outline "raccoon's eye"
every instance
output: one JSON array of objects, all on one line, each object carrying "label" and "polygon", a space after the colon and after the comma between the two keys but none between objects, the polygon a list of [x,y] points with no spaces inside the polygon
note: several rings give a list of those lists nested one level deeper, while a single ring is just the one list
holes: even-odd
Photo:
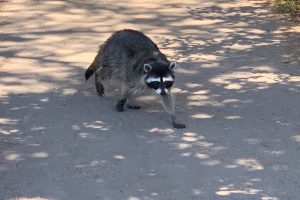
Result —
[{"label": "raccoon's eye", "polygon": [[151,82],[152,87],[155,88],[159,88],[160,84],[160,82],[156,81],[152,81],[154,82]]},{"label": "raccoon's eye", "polygon": [[172,87],[173,83],[173,81],[165,81],[164,83],[166,88],[168,88]]},{"label": "raccoon's eye", "polygon": [[160,87],[160,82],[158,81],[154,81],[147,83],[147,84],[150,88],[157,89]]}]

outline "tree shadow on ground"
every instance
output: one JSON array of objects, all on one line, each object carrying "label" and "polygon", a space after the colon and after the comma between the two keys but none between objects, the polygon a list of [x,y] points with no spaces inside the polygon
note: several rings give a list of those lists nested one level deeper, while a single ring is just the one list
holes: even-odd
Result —
[{"label": "tree shadow on ground", "polygon": [[[0,170],[0,199],[116,199],[139,200],[162,199],[259,199],[264,200],[295,199],[300,186],[297,178],[299,174],[299,117],[299,59],[298,52],[287,51],[289,45],[295,45],[285,32],[288,28],[269,18],[269,14],[262,2],[221,1],[215,2],[189,1],[184,2],[138,1],[127,2],[69,1],[26,1],[0,2],[0,9],[6,21],[0,24],[4,31],[0,36],[0,88],[1,109],[0,148],[1,153]],[[154,97],[145,97],[140,100],[144,109],[138,111],[114,112],[115,95],[100,99],[96,96],[92,84],[83,80],[84,69],[92,60],[99,46],[112,32],[124,28],[134,28],[142,31],[151,37],[171,59],[180,62],[174,90],[178,115],[189,127],[184,130],[173,130],[168,123],[168,116],[164,113]]]}]

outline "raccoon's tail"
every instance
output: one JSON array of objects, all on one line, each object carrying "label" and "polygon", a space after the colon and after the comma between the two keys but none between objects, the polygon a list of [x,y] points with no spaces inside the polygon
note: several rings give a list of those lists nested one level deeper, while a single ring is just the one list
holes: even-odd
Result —
[{"label": "raccoon's tail", "polygon": [[88,80],[95,72],[99,66],[97,66],[97,62],[95,62],[95,59],[93,62],[88,68],[85,72],[85,79]]},{"label": "raccoon's tail", "polygon": [[99,51],[93,62],[88,68],[85,72],[85,77],[87,81],[93,74],[94,74],[97,69],[101,67],[101,59],[102,61],[101,57],[102,51],[103,46],[100,46]]}]

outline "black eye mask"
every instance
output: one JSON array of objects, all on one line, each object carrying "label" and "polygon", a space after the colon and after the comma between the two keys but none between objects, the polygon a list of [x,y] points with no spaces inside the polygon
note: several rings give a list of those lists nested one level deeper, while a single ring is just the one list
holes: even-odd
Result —
[{"label": "black eye mask", "polygon": [[165,81],[164,84],[167,89],[171,88],[174,82],[172,81]]},{"label": "black eye mask", "polygon": [[148,87],[152,88],[156,90],[156,89],[160,88],[160,82],[158,81],[154,81],[149,83],[147,82]]},{"label": "black eye mask", "polygon": [[171,88],[174,82],[172,77],[159,77],[161,78],[155,77],[148,77],[148,79],[146,79],[146,83],[148,87],[153,88],[155,90],[157,90],[159,88],[167,88],[167,89]]}]

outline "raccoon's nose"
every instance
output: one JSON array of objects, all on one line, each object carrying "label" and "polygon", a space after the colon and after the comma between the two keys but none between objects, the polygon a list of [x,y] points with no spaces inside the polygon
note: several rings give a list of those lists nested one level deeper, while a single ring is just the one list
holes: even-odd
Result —
[{"label": "raccoon's nose", "polygon": [[166,95],[166,94],[165,90],[162,90],[161,93],[161,95]]}]

